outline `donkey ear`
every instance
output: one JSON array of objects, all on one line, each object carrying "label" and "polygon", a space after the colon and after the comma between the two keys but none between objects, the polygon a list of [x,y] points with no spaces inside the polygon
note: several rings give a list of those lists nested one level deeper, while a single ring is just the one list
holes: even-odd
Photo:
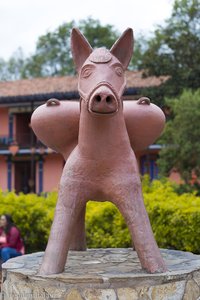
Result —
[{"label": "donkey ear", "polygon": [[79,73],[79,71],[82,66],[84,62],[93,50],[89,43],[86,39],[77,28],[73,28],[72,30],[71,37],[71,47],[73,58],[77,70]]},{"label": "donkey ear", "polygon": [[128,28],[114,44],[110,50],[110,51],[114,56],[118,58],[118,59],[122,64],[125,70],[128,66],[133,53],[133,41],[134,43],[133,34],[133,30],[130,28]]}]

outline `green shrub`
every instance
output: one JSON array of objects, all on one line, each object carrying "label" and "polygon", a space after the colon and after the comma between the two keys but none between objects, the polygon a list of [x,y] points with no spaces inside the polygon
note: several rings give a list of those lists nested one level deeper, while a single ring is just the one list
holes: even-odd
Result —
[{"label": "green shrub", "polygon": [[[143,180],[143,192],[145,205],[148,213],[155,237],[160,247],[167,248],[190,251],[196,253],[200,253],[200,198],[194,193],[186,193],[179,195],[176,192],[176,187],[167,180],[161,181],[156,180],[151,183],[146,176]],[[38,196],[34,194],[25,195],[21,193],[18,195],[12,192],[8,193],[0,192],[0,214],[9,213],[12,215],[15,222],[20,229],[25,242],[27,252],[31,252],[44,250],[47,242],[52,221],[57,198],[57,192],[51,193],[45,196]],[[130,234],[123,218],[116,207],[111,202],[97,202],[89,201],[87,205],[86,219],[87,241],[88,248],[95,247],[131,247],[131,241]]]},{"label": "green shrub", "polygon": [[26,252],[32,252],[45,249],[47,239],[49,234],[49,230],[52,222],[55,204],[56,203],[57,193],[51,193],[46,197],[39,196],[32,194],[24,195],[22,192],[18,195],[12,192],[4,192],[0,191],[0,214],[8,213],[12,215],[14,221],[20,230],[25,243]]},{"label": "green shrub", "polygon": [[121,215],[116,207],[112,203],[108,202],[95,202],[91,201],[87,203],[86,220],[87,244],[89,248],[97,248],[120,247],[130,247],[132,243],[131,242],[130,234],[128,229]]},{"label": "green shrub", "polygon": [[162,183],[161,181],[152,181],[151,187],[147,193],[144,192],[144,199],[155,237],[160,247],[191,251],[195,253],[200,253],[200,198],[194,193],[186,193],[181,195],[177,195],[173,184],[169,182]]},{"label": "green shrub", "polygon": [[[149,177],[143,177],[143,193],[145,205],[149,216],[153,231],[159,247],[166,248],[189,251],[196,253],[200,253],[200,198],[194,193],[186,193],[179,196],[176,192],[177,186],[165,179],[161,181],[157,180],[150,182]],[[88,246],[93,247],[131,247],[131,239],[126,225],[121,215],[113,204],[107,202],[103,203],[89,202],[86,217]]]}]

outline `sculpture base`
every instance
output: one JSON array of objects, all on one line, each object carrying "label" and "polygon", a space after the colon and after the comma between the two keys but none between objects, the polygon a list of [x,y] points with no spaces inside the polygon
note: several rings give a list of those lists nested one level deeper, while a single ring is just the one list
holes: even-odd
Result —
[{"label": "sculpture base", "polygon": [[3,272],[2,299],[6,300],[15,299],[25,300],[52,299],[77,300],[136,300],[140,299],[165,300],[187,300],[200,299],[200,267],[200,256],[187,252],[168,250],[161,250],[169,270],[168,272],[159,274],[149,274],[142,270],[136,253],[130,249],[91,249],[79,252],[70,250],[64,273],[47,276],[38,276],[37,272],[42,259],[43,253],[36,253],[14,258],[3,264]]}]

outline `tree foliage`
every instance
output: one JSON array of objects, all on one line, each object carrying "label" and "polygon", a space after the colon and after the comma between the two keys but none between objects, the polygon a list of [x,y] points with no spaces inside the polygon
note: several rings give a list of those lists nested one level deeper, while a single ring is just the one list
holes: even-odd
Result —
[{"label": "tree foliage", "polygon": [[[199,87],[200,67],[199,63],[200,59],[200,0],[175,0],[171,17],[161,26],[157,27],[152,37],[148,38],[143,36],[136,37],[134,52],[129,68],[133,70],[140,69],[145,69],[146,75],[170,75],[170,80],[164,85],[161,90],[156,88],[150,91],[151,98],[161,101],[165,95],[174,97],[182,92],[184,88],[189,88],[196,89]],[[72,59],[70,44],[70,34],[72,27],[78,27],[87,38],[93,47],[105,46],[109,49],[120,34],[112,25],[102,25],[99,20],[89,18],[78,22],[72,21],[61,25],[53,31],[40,36],[37,42],[35,52],[27,58],[13,55],[9,61],[0,60],[0,80],[6,80],[24,78],[51,76],[58,76],[74,74],[75,70]]]},{"label": "tree foliage", "polygon": [[121,34],[113,27],[115,26],[107,24],[108,25],[102,26],[99,20],[92,19],[90,16],[89,18],[85,20],[81,20],[78,25],[78,27],[81,31],[86,37],[93,48],[96,48],[104,46],[109,49],[110,48],[111,48],[114,43],[119,36]]},{"label": "tree foliage", "polygon": [[200,23],[200,0],[175,0],[171,17],[166,21],[165,25],[157,28],[153,36],[148,43],[148,50],[144,53],[143,60],[141,67],[147,70],[149,75],[170,75],[171,79],[169,80],[165,90],[169,96],[174,96],[181,93],[184,88],[189,88],[196,89],[199,87],[200,69]]},{"label": "tree foliage", "polygon": [[26,67],[22,76],[27,78],[34,77],[57,76],[70,75],[74,74],[75,70],[72,58],[70,40],[71,29],[74,27],[78,27],[87,38],[91,44],[92,47],[98,47],[103,45],[109,48],[114,42],[117,36],[117,32],[112,25],[107,25],[105,26],[101,25],[99,21],[91,18],[86,19],[88,20],[81,20],[78,24],[74,21],[68,22],[70,23],[65,23],[58,27],[55,31],[51,32],[39,37],[36,47],[36,51],[27,61]]},{"label": "tree foliage", "polygon": [[188,183],[190,182],[192,174],[193,172],[200,180],[200,145],[199,141],[200,133],[200,88],[194,92],[189,90],[185,90],[180,97],[173,99],[167,100],[167,102],[171,108],[173,117],[167,122],[165,131],[162,138],[163,148],[160,152],[160,159],[158,160],[158,164],[162,175],[169,175],[169,173],[172,168],[176,168],[180,173],[183,179]]},{"label": "tree foliage", "polygon": [[141,69],[144,53],[147,51],[148,47],[148,41],[146,37],[142,34],[141,33],[136,36],[134,36],[134,46],[133,55],[132,57],[128,68],[131,70],[137,70]]},{"label": "tree foliage", "polygon": [[36,47],[36,51],[31,57],[27,59],[26,68],[24,71],[23,77],[42,77],[49,76],[64,75],[72,72],[73,67],[71,54],[70,53],[70,33],[71,29],[74,25],[74,21],[67,23],[60,26],[53,32],[47,32],[47,34],[40,36],[37,42]]},{"label": "tree foliage", "polygon": [[0,58],[0,80],[4,81],[7,80],[17,80],[22,78],[22,74],[26,64],[26,60],[24,56],[23,51],[20,47],[17,51],[15,51],[8,61],[3,60],[5,59]]},{"label": "tree foliage", "polygon": [[[145,176],[142,182],[144,201],[155,237],[159,247],[195,252],[200,254],[200,198],[193,193],[184,193],[179,196],[176,192],[176,186],[167,180],[158,181],[158,180],[151,181]],[[57,192],[49,193],[44,197],[44,195],[26,194],[21,193],[18,195],[13,192],[2,192],[0,189],[0,215],[7,213],[11,214],[15,223],[18,227],[24,240],[26,253],[30,253],[44,250],[48,239],[53,218],[57,199]],[[100,202],[88,201],[86,213],[86,236],[88,248],[100,248],[119,247],[124,248],[132,246],[131,237],[126,223],[117,208],[110,202]]]},{"label": "tree foliage", "polygon": [[[113,25],[102,25],[99,20],[97,20],[90,17],[88,19],[77,22],[73,21],[68,22],[61,25],[53,31],[47,33],[39,37],[36,46],[35,52],[29,57],[25,58],[21,49],[14,53],[11,58],[7,61],[0,59],[0,80],[13,80],[25,78],[43,77],[50,76],[74,75],[75,71],[74,65],[72,59],[70,40],[70,35],[72,27],[78,27],[88,40],[93,48],[105,46],[109,50],[120,35],[120,33],[115,29]],[[137,69],[141,61],[142,54],[145,49],[145,38],[142,36],[136,40],[135,46],[134,55],[130,63],[130,69]]]}]

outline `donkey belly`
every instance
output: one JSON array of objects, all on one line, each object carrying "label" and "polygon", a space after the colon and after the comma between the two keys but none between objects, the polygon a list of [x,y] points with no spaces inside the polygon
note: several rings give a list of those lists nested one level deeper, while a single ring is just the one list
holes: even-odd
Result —
[{"label": "donkey belly", "polygon": [[80,156],[78,151],[79,150],[75,149],[68,159],[66,163],[63,171],[63,175],[61,181],[61,185],[70,185],[74,188],[79,190],[81,189],[87,199],[87,200],[106,201],[111,201],[113,193],[117,190],[121,190],[128,189],[134,185],[138,185],[139,181],[140,181],[139,177],[137,164],[134,153],[131,153],[131,155],[123,158],[123,160],[112,159],[108,160],[101,160],[98,158],[94,159],[90,159]]}]

